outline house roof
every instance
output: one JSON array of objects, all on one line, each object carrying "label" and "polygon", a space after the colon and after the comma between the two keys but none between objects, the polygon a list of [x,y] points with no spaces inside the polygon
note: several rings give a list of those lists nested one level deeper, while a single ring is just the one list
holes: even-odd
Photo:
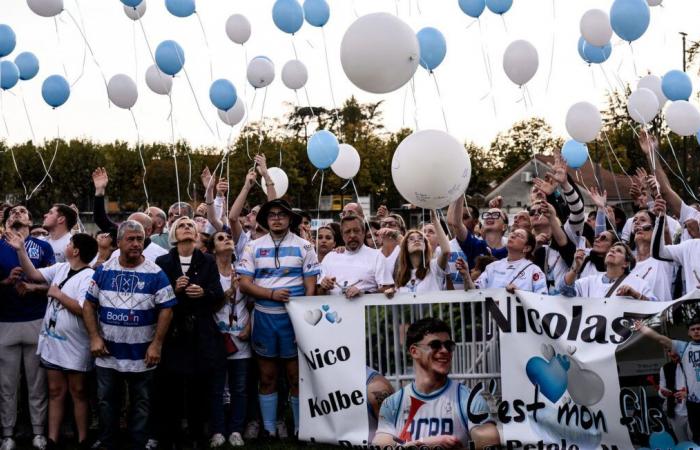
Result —
[{"label": "house roof", "polygon": [[[633,201],[629,194],[629,192],[632,182],[627,176],[613,173],[596,163],[594,168],[590,160],[580,169],[568,169],[568,173],[571,177],[581,189],[585,197],[588,192],[584,192],[590,187],[600,187],[608,192],[608,198],[612,203],[616,203],[620,202],[624,203]],[[516,177],[532,164],[533,160],[528,160],[516,169],[502,182],[488,193],[486,197],[490,198],[497,194],[503,185],[509,182]],[[554,156],[536,155],[537,163],[537,167],[540,171],[540,175],[544,175],[542,168],[554,163]]]}]

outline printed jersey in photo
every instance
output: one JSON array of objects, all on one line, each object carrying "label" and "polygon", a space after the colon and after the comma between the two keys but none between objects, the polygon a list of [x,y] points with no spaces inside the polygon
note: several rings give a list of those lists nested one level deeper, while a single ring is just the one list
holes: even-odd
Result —
[{"label": "printed jersey in photo", "polygon": [[101,334],[109,352],[109,356],[97,358],[96,366],[115,369],[124,372],[140,372],[151,369],[146,367],[144,359],[148,347],[153,340],[160,310],[174,306],[176,301],[170,282],[164,272],[153,262],[146,260],[136,268],[123,268],[117,259],[111,259],[96,270],[86,296],[87,300],[97,305]]},{"label": "printed jersey in photo", "polygon": [[686,378],[688,391],[687,402],[700,403],[700,343],[683,341],[673,339],[672,344],[674,352],[681,356],[681,366]]},{"label": "printed jersey in photo", "polygon": [[448,379],[446,385],[431,394],[423,394],[417,391],[413,382],[393,394],[384,401],[381,406],[377,434],[382,433],[388,434],[405,442],[421,439],[433,436],[447,435],[458,437],[463,446],[467,446],[469,439],[469,429],[479,424],[469,423],[468,407],[473,415],[482,415],[486,418],[489,412],[486,401],[479,395],[475,396],[469,406],[470,390],[465,386]]}]

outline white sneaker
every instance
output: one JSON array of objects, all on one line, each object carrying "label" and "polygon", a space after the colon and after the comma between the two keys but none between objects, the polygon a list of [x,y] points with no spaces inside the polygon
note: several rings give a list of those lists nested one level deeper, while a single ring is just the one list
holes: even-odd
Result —
[{"label": "white sneaker", "polygon": [[240,433],[236,432],[233,432],[230,436],[228,440],[231,446],[236,447],[245,445],[244,441]]},{"label": "white sneaker", "polygon": [[35,449],[40,450],[45,450],[47,445],[47,439],[42,435],[35,435],[32,441],[32,445]]},{"label": "white sneaker", "polygon": [[282,420],[278,420],[276,425],[277,437],[280,439],[287,439],[288,437],[288,433],[286,425],[284,421]]},{"label": "white sneaker", "polygon": [[221,433],[216,433],[218,434],[213,435],[210,440],[209,443],[210,448],[218,448],[222,446],[226,443],[226,439],[225,438]]},{"label": "white sneaker", "polygon": [[0,450],[15,450],[16,448],[16,444],[13,438],[9,437],[7,437],[2,439],[2,443],[0,446]]},{"label": "white sneaker", "polygon": [[154,450],[158,448],[158,441],[155,439],[149,438],[145,446],[145,449],[148,450]]},{"label": "white sneaker", "polygon": [[260,429],[260,425],[258,421],[255,420],[248,422],[248,423],[244,432],[243,437],[248,440],[249,439],[257,439],[259,434]]}]

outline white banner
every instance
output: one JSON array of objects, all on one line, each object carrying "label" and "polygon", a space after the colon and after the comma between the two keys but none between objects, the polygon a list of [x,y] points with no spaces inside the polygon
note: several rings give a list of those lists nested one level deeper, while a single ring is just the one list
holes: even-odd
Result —
[{"label": "white banner", "polygon": [[[676,443],[682,439],[673,437],[658,392],[659,369],[668,360],[661,346],[632,329],[635,320],[641,320],[675,339],[687,340],[688,318],[700,317],[699,301],[672,302],[668,303],[541,296],[522,292],[512,295],[500,289],[468,292],[453,291],[422,295],[402,295],[390,300],[382,295],[371,295],[350,301],[341,296],[310,297],[295,299],[286,306],[295,328],[299,353],[300,383],[300,440],[344,445],[371,445],[376,417],[368,403],[368,368],[378,370],[397,389],[413,380],[413,368],[404,343],[406,329],[413,321],[426,316],[439,317],[449,325],[455,346],[450,377],[468,385],[486,398],[503,446],[508,449],[623,449]],[[474,447],[472,442],[462,442],[464,446]]]}]

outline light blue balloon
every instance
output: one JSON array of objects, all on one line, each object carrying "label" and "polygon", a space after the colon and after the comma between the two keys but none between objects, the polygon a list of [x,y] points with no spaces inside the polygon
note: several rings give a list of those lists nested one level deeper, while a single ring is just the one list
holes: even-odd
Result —
[{"label": "light blue balloon", "polygon": [[486,0],[458,0],[459,6],[464,13],[471,17],[476,18],[480,17],[484,10],[486,6]]},{"label": "light blue balloon", "polygon": [[675,446],[675,441],[669,433],[664,431],[665,432],[655,432],[650,435],[649,440],[649,447],[656,449],[673,449]]},{"label": "light blue balloon", "polygon": [[20,73],[18,68],[14,62],[10,61],[0,61],[0,88],[4,90],[8,90],[15,86],[18,82]]},{"label": "light blue balloon", "polygon": [[185,56],[184,51],[178,43],[172,40],[167,40],[160,43],[156,49],[155,56],[156,64],[163,73],[173,76],[181,70],[185,62]]},{"label": "light blue balloon", "polygon": [[272,14],[274,24],[281,30],[286,33],[293,34],[299,30],[303,24],[304,20],[304,10],[297,0],[276,0],[273,7]]},{"label": "light blue balloon", "polygon": [[70,96],[70,86],[64,77],[60,75],[52,75],[45,79],[42,86],[42,96],[45,102],[50,106],[54,108],[60,107],[62,105],[67,101]]},{"label": "light blue balloon", "polygon": [[135,8],[141,4],[143,0],[121,0],[122,3],[127,6]]},{"label": "light blue balloon", "polygon": [[650,10],[646,0],[615,0],[610,11],[610,20],[613,31],[622,39],[629,42],[636,40],[646,32],[650,22]]},{"label": "light blue balloon", "polygon": [[513,0],[486,0],[486,5],[490,11],[496,14],[503,14],[507,12],[512,6]]},{"label": "light blue balloon", "polygon": [[674,450],[692,450],[697,448],[697,444],[694,443],[690,441],[685,441],[679,443],[675,445]]},{"label": "light blue balloon", "polygon": [[35,77],[39,70],[39,60],[33,53],[29,52],[21,52],[15,59],[15,63],[19,70],[19,78],[24,81],[29,80]]},{"label": "light blue balloon", "polygon": [[570,168],[577,169],[583,166],[589,158],[588,148],[585,144],[572,140],[568,140],[563,147],[561,153],[567,164]]},{"label": "light blue balloon", "polygon": [[317,168],[323,170],[331,166],[337,158],[339,153],[339,143],[335,135],[330,132],[325,130],[322,130],[315,133],[309,140],[307,144],[307,154],[312,164]]},{"label": "light blue balloon", "polygon": [[12,28],[5,24],[0,24],[0,58],[9,55],[15,49],[16,43],[16,36]]},{"label": "light blue balloon", "polygon": [[227,111],[235,105],[237,98],[237,93],[235,87],[229,80],[223,79],[218,79],[212,83],[209,93],[210,99],[214,106],[223,111]]},{"label": "light blue balloon", "polygon": [[446,53],[446,42],[444,37],[440,31],[432,27],[426,27],[417,32],[417,38],[419,43],[420,53],[420,65],[431,72],[441,64],[445,57]]},{"label": "light blue balloon", "polygon": [[685,73],[679,70],[671,70],[662,77],[662,90],[665,96],[671,101],[682,100],[688,101],[692,93],[693,86],[690,77]]},{"label": "light blue balloon", "polygon": [[330,17],[330,8],[328,4],[325,0],[305,0],[303,5],[304,17],[309,24],[316,27],[322,27],[326,25]]},{"label": "light blue balloon", "polygon": [[594,46],[585,41],[584,37],[580,37],[578,44],[578,50],[579,54],[584,61],[590,64],[592,63],[599,64],[605,62],[610,56],[612,52],[612,47],[610,43],[607,44],[603,47]]},{"label": "light blue balloon", "polygon": [[195,0],[166,0],[165,3],[167,9],[172,15],[183,18],[192,15],[195,11]]}]

